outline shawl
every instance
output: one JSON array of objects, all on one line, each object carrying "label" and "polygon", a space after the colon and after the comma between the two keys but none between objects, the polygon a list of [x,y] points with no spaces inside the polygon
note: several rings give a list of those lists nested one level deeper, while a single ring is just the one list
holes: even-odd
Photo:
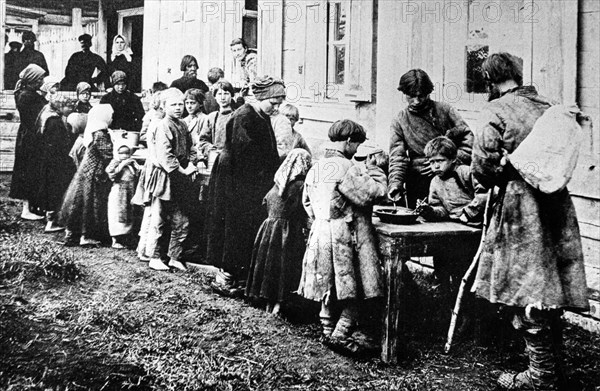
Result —
[{"label": "shawl", "polygon": [[290,151],[286,158],[275,174],[274,181],[279,190],[279,196],[283,196],[289,184],[301,176],[304,177],[307,173],[311,166],[311,155],[304,149],[297,148]]},{"label": "shawl", "polygon": [[93,135],[97,130],[106,129],[108,128],[112,120],[113,110],[112,106],[109,104],[98,104],[92,108],[88,114],[88,119],[84,133],[84,145],[87,149],[93,141]]},{"label": "shawl", "polygon": [[15,87],[15,90],[18,90],[26,86],[38,83],[43,80],[45,73],[44,69],[39,66],[35,64],[30,64],[25,68],[23,69],[19,75],[19,79],[20,78]]},{"label": "shawl", "polygon": [[[126,60],[129,62],[133,61],[132,60],[132,55],[133,53],[127,41],[124,36],[123,36],[119,34],[113,38],[113,44],[111,52],[111,61],[114,61],[117,56],[121,55],[125,56]],[[121,51],[120,52],[117,48],[116,40],[121,37],[125,43],[125,48]]]},{"label": "shawl", "polygon": [[285,97],[286,95],[284,82],[280,79],[275,78],[268,76],[262,76],[264,77],[256,78],[251,85],[253,93],[256,99],[260,101],[272,98],[281,97]]}]

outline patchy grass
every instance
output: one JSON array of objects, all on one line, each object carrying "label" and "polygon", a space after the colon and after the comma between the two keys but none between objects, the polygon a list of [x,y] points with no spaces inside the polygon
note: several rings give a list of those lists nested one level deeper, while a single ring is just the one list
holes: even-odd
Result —
[{"label": "patchy grass", "polygon": [[[457,341],[451,355],[441,354],[447,328],[447,312],[429,276],[416,274],[405,299],[410,316],[403,325],[407,346],[402,363],[396,366],[385,365],[377,358],[349,359],[332,352],[319,343],[318,306],[298,300],[292,303],[284,318],[274,317],[240,300],[223,298],[212,293],[209,286],[212,275],[196,267],[185,273],[154,272],[136,259],[133,252],[101,248],[91,249],[73,248],[65,249],[55,242],[61,234],[43,235],[41,223],[16,221],[3,225],[3,219],[13,220],[18,204],[0,201],[0,226],[12,227],[1,232],[0,255],[0,389],[13,390],[295,390],[440,390],[495,390],[494,380],[498,371],[506,369],[522,370],[526,364],[520,339],[504,322],[494,318],[493,333],[486,325],[475,322]],[[570,378],[570,390],[591,391],[600,386],[600,338],[569,325],[566,330],[566,364]]]}]

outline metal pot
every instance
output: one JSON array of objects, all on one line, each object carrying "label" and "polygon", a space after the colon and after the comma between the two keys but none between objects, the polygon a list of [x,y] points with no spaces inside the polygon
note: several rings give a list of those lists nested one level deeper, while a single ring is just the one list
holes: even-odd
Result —
[{"label": "metal pot", "polygon": [[412,224],[416,223],[419,216],[420,215],[413,210],[408,208],[400,207],[381,207],[374,210],[375,215],[384,223],[393,224],[397,224],[401,225]]}]

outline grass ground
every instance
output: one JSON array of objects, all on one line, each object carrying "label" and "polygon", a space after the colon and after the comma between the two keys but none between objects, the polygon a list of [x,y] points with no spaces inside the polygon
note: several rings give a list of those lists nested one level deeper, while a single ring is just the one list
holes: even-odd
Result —
[{"label": "grass ground", "polygon": [[[61,236],[43,234],[43,223],[16,220],[20,204],[5,197],[7,181],[2,176],[0,185],[0,238],[0,389],[9,390],[390,390],[494,390],[495,373],[504,369],[522,370],[526,362],[519,339],[500,325],[491,334],[502,337],[482,346],[474,342],[473,334],[467,334],[451,355],[441,354],[447,325],[440,315],[440,303],[427,276],[419,276],[409,303],[410,318],[406,325],[407,350],[402,362],[396,366],[384,365],[378,358],[350,359],[331,352],[320,343],[315,306],[297,302],[286,318],[273,317],[241,300],[218,297],[208,288],[212,276],[201,269],[173,273],[152,271],[129,250],[65,248],[56,242]],[[600,385],[600,337],[569,325],[566,330],[566,360],[571,390],[597,390]]]}]

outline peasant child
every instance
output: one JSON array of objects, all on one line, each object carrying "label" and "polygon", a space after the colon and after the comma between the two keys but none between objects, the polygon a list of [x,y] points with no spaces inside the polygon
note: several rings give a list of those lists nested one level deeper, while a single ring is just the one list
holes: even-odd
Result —
[{"label": "peasant child", "polygon": [[[313,221],[304,258],[301,278],[298,293],[305,298],[322,303],[320,314],[324,342],[332,348],[347,354],[356,354],[375,348],[376,337],[356,330],[359,310],[363,310],[365,300],[383,296],[383,273],[377,246],[375,231],[371,221],[372,206],[377,199],[385,196],[387,183],[383,170],[375,165],[373,157],[364,165],[353,164],[352,159],[359,145],[366,140],[366,132],[361,125],[347,119],[335,122],[330,128],[328,134],[331,144],[326,147],[325,155],[307,174],[303,196],[303,203],[308,215]],[[372,326],[371,332],[378,329]]]},{"label": "peasant child", "polygon": [[[161,93],[161,104],[165,112],[165,117],[158,125],[156,130],[153,153],[148,155],[151,164],[150,179],[146,182],[148,186],[146,190],[151,197],[151,214],[147,240],[146,253],[150,256],[149,267],[155,270],[167,270],[172,267],[182,270],[188,270],[181,260],[184,242],[188,234],[189,219],[188,214],[190,198],[190,187],[197,174],[197,155],[192,143],[191,135],[182,119],[184,108],[184,94],[176,88],[170,88]],[[171,228],[168,255],[170,259],[168,265],[164,264],[160,257],[160,248],[159,241],[167,224]]]},{"label": "peasant child", "polygon": [[113,184],[108,197],[108,224],[110,236],[112,237],[112,248],[119,249],[125,248],[124,243],[132,231],[134,221],[133,216],[133,207],[131,201],[135,191],[137,179],[140,171],[140,167],[131,156],[132,152],[129,146],[125,145],[121,145],[117,150],[116,156],[109,164],[105,170]]},{"label": "peasant child", "polygon": [[76,138],[73,144],[69,153],[69,156],[72,160],[77,170],[78,169],[85,153],[85,148],[83,138],[84,131],[87,123],[87,115],[79,112],[75,112],[70,114],[67,118],[67,122],[70,126],[72,135]]},{"label": "peasant child", "polygon": [[204,94],[200,89],[192,88],[186,91],[184,96],[185,108],[188,114],[183,120],[187,125],[189,133],[191,134],[194,146],[197,147],[199,142],[200,130],[204,121],[207,117],[203,110],[205,98]]},{"label": "peasant child", "polygon": [[292,291],[296,289],[300,278],[302,259],[306,248],[304,240],[303,230],[306,226],[307,217],[302,204],[302,193],[304,185],[304,179],[311,165],[311,155],[303,149],[292,149],[275,174],[273,188],[268,192],[263,201],[268,213],[268,217],[262,224],[255,239],[248,279],[246,287],[246,295],[253,299],[266,302],[266,310],[275,314],[279,313],[282,305]]},{"label": "peasant child", "polygon": [[[153,167],[151,159],[147,159],[143,167],[142,167],[135,194],[132,200],[133,204],[143,207],[144,211],[139,233],[139,240],[136,252],[140,261],[147,262],[150,260],[146,252],[147,240],[151,217],[151,197],[147,190],[149,186],[150,175]],[[157,125],[161,122],[165,115],[164,109],[160,104],[160,97],[163,90],[159,90],[153,94],[153,99],[157,101],[159,105],[152,109],[154,113],[149,119],[146,129],[145,139],[147,148],[147,156],[155,156],[155,142]]]},{"label": "peasant child", "polygon": [[213,85],[213,93],[219,106],[219,110],[208,114],[206,119],[203,123],[200,133],[199,140],[198,149],[201,155],[206,159],[210,150],[222,150],[225,144],[225,125],[233,113],[232,103],[232,99],[235,93],[234,88],[231,83],[225,80],[220,80]]},{"label": "peasant child", "polygon": [[164,113],[160,107],[160,92],[165,90],[168,88],[166,84],[159,81],[160,82],[155,82],[149,92],[151,95],[150,100],[149,109],[144,116],[142,120],[142,127],[140,133],[140,142],[143,146],[147,144],[147,133],[151,122],[156,119],[160,120],[164,117]]},{"label": "peasant child", "polygon": [[290,122],[292,130],[292,136],[293,138],[291,148],[293,149],[298,148],[302,148],[311,153],[311,151],[308,145],[302,135],[294,128],[295,124],[299,121],[300,117],[298,108],[292,104],[286,103],[279,108],[279,113],[287,117]]},{"label": "peasant child", "polygon": [[91,96],[91,85],[86,82],[79,82],[76,87],[77,101],[74,112],[80,113],[87,114],[93,106],[89,103]]}]

